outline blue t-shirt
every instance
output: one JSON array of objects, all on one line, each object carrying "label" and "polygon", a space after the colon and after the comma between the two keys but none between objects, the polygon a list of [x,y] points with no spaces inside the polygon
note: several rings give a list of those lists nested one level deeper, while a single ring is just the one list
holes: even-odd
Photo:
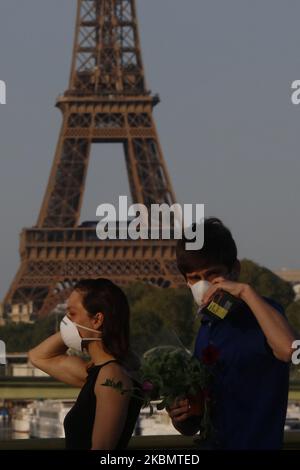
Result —
[{"label": "blue t-shirt", "polygon": [[[203,315],[196,341],[194,355],[201,360],[203,350],[210,344],[217,348],[219,352],[219,358],[214,369],[213,402],[212,418],[215,431],[214,448],[227,449],[280,449],[282,445],[288,398],[289,380],[289,364],[279,360],[275,357],[254,315],[246,304],[243,302],[222,320],[208,313]],[[282,307],[273,300],[266,298],[265,300],[284,315]]]}]

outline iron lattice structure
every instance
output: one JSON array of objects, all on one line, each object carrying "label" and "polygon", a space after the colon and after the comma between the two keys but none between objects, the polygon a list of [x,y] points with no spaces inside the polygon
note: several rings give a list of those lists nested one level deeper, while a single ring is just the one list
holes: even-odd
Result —
[{"label": "iron lattice structure", "polygon": [[42,315],[49,313],[55,305],[65,299],[72,285],[80,278],[105,276],[122,285],[137,279],[162,285],[176,286],[182,282],[175,263],[175,240],[100,241],[95,237],[95,229],[78,226],[91,148],[92,143],[123,143],[125,157],[132,199],[133,203],[142,203],[149,207],[153,203],[174,204],[175,197],[164,160],[153,116],[153,108],[159,101],[158,96],[152,96],[146,87],[137,20],[135,0],[78,0],[76,26],[71,71],[68,90],[58,98],[56,105],[62,112],[63,121],[52,168],[36,226],[22,231],[20,248],[21,265],[4,300],[5,306],[32,303],[35,311]]}]

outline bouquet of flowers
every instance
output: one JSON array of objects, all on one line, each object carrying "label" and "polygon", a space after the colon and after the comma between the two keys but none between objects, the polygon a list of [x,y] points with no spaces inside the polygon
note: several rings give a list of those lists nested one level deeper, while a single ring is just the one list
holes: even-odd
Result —
[{"label": "bouquet of flowers", "polygon": [[[218,352],[211,344],[203,352],[201,361],[192,356],[186,349],[169,346],[159,346],[148,351],[144,354],[141,366],[140,375],[140,381],[142,385],[143,395],[143,407],[149,407],[151,415],[153,412],[153,403],[155,400],[157,409],[160,410],[167,408],[173,404],[175,400],[188,398],[191,406],[190,411],[193,415],[198,416],[201,422],[200,428],[201,432],[200,437],[205,438],[209,436],[213,430],[210,417],[211,405],[211,384],[213,376],[213,369],[218,357]],[[135,389],[128,390],[124,389],[121,382],[116,383],[112,380],[107,380],[103,385],[113,387],[119,390],[122,394],[130,391],[133,395]]]}]

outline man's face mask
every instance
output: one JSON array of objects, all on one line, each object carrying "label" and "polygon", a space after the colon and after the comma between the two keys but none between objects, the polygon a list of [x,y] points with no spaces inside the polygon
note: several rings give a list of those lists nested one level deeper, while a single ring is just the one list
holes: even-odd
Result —
[{"label": "man's face mask", "polygon": [[71,321],[66,315],[61,321],[60,326],[60,330],[63,341],[68,347],[81,352],[82,350],[82,341],[101,341],[101,338],[83,338],[81,337],[77,328],[78,327],[94,333],[96,332],[96,330],[83,326]]},{"label": "man's face mask", "polygon": [[204,280],[200,280],[192,285],[188,284],[190,288],[193,295],[195,301],[200,308],[203,306],[203,298],[208,289],[213,285],[208,281]]}]

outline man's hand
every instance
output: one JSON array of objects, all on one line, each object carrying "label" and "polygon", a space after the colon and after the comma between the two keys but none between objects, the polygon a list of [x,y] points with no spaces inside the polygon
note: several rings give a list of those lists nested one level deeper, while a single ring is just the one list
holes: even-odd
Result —
[{"label": "man's hand", "polygon": [[227,280],[223,277],[217,277],[212,280],[213,287],[212,285],[205,294],[203,298],[203,303],[208,304],[217,290],[223,290],[238,298],[243,299],[245,292],[249,286],[246,284],[233,281]]},{"label": "man's hand", "polygon": [[179,423],[184,421],[191,416],[192,416],[190,409],[191,407],[190,403],[188,399],[177,399],[171,406],[167,408],[167,411],[170,417],[174,423]]},{"label": "man's hand", "polygon": [[196,434],[200,429],[200,420],[199,416],[194,416],[192,413],[190,401],[187,399],[177,399],[171,406],[166,409],[171,419],[174,426],[181,434],[190,436]]}]

